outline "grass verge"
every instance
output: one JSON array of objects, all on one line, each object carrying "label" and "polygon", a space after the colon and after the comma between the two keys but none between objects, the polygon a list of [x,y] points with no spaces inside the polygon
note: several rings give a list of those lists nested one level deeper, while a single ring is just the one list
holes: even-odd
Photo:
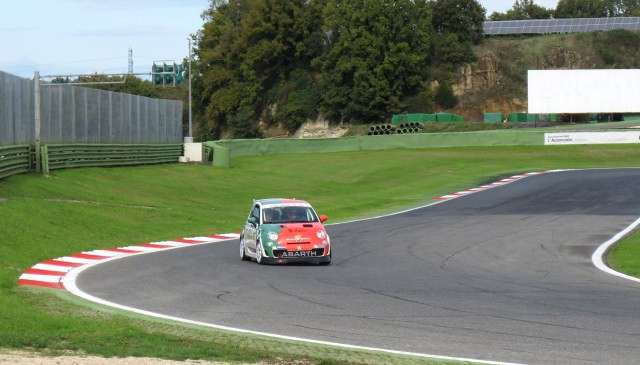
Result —
[{"label": "grass verge", "polygon": [[0,182],[0,347],[82,351],[103,356],[144,356],[174,359],[203,359],[250,362],[280,358],[289,359],[306,358],[318,364],[440,364],[443,362],[337,349],[305,344],[292,345],[274,340],[181,326],[165,322],[149,320],[107,310],[96,311],[92,307],[68,300],[59,292],[16,287],[16,279],[23,270],[39,261],[83,250],[196,235],[238,231],[253,198],[274,196],[302,198],[311,201],[321,213],[329,215],[333,221],[389,211],[427,201],[434,196],[472,186],[491,177],[525,171],[565,168],[640,166],[640,150],[634,145],[613,146],[588,146],[449,148],[244,157],[234,158],[234,168],[217,170],[208,166],[180,165],[147,166],[131,168],[96,168],[61,170],[49,178],[33,175],[19,175]]},{"label": "grass verge", "polygon": [[636,231],[616,244],[607,255],[607,262],[613,269],[635,277],[640,277],[640,232]]}]

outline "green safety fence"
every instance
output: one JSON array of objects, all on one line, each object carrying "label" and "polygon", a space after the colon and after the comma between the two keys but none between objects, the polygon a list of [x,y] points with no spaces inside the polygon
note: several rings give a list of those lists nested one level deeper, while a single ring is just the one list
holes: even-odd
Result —
[{"label": "green safety fence", "polygon": [[232,158],[242,156],[300,153],[318,153],[372,150],[432,148],[443,147],[484,146],[511,145],[544,145],[544,131],[480,131],[478,132],[428,133],[378,136],[357,136],[338,138],[314,139],[250,139],[210,141],[205,143],[205,148],[213,151],[213,166],[226,167],[230,166]]},{"label": "green safety fence", "polygon": [[486,112],[485,111],[483,121],[484,119],[484,123],[488,123],[493,124],[502,123],[503,121],[503,114],[500,112]]},{"label": "green safety fence", "polygon": [[41,146],[41,162],[43,174],[48,174],[50,170],[67,168],[84,167],[117,166],[153,164],[177,162],[183,151],[183,144],[138,144],[50,144]]},{"label": "green safety fence", "polygon": [[[515,112],[509,114],[507,118],[509,122],[514,123],[521,123],[550,122],[556,122],[560,120],[557,114],[532,114],[521,112]],[[487,114],[492,114],[490,113],[484,113]]]},{"label": "green safety fence", "polygon": [[441,113],[430,114],[424,113],[396,114],[392,116],[392,124],[397,125],[405,123],[421,123],[444,122],[464,122],[464,118],[459,115],[451,113],[445,113],[443,112]]},{"label": "green safety fence", "polygon": [[12,146],[0,146],[0,179],[17,174],[24,173],[30,171],[33,165],[33,156],[31,146],[27,145],[16,145]]},{"label": "green safety fence", "polygon": [[464,118],[461,116],[456,114],[450,113],[436,113],[436,121],[439,122],[450,122],[448,123],[455,122],[464,122]]}]

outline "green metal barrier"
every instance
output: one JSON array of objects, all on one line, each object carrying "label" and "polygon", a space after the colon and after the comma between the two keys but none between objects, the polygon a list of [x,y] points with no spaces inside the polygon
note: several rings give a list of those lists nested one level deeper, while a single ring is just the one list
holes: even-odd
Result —
[{"label": "green metal barrier", "polygon": [[14,146],[0,146],[0,179],[13,175],[27,172],[31,170],[33,157],[30,145],[16,145]]},{"label": "green metal barrier", "polygon": [[464,118],[459,115],[451,113],[437,113],[433,114],[419,113],[411,113],[409,114],[394,114],[391,120],[392,124],[397,125],[404,123],[421,123],[444,122],[464,122]]},{"label": "green metal barrier", "polygon": [[544,131],[500,131],[461,132],[451,133],[427,133],[375,136],[358,136],[339,138],[313,139],[261,139],[225,140],[205,142],[205,146],[213,150],[213,165],[223,167],[230,166],[232,158],[240,156],[246,156],[299,153],[320,153],[371,150],[434,148],[443,147],[486,146],[509,145],[544,145]]},{"label": "green metal barrier", "polygon": [[496,124],[501,123],[502,123],[503,119],[503,114],[500,112],[485,112],[484,115],[484,123]]},{"label": "green metal barrier", "polygon": [[41,162],[43,174],[48,174],[50,170],[67,168],[84,167],[117,166],[165,163],[178,162],[178,158],[183,152],[183,144],[152,144],[142,145],[120,144],[51,144],[41,146]]}]

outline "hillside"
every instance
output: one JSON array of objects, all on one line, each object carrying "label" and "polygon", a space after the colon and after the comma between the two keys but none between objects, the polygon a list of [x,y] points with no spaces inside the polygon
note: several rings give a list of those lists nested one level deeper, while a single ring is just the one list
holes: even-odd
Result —
[{"label": "hillside", "polygon": [[640,68],[640,33],[627,31],[612,31],[608,32],[583,33],[535,36],[489,37],[473,49],[478,61],[460,68],[455,77],[453,88],[454,92],[459,98],[459,103],[453,110],[457,113],[464,115],[467,120],[482,120],[482,113],[486,111],[499,111],[504,113],[527,110],[526,86],[527,69],[591,69],[614,68]]}]

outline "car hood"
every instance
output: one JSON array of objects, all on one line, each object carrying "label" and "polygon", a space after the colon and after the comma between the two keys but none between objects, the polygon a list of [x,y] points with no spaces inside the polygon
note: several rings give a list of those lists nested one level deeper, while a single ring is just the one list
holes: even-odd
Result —
[{"label": "car hood", "polygon": [[315,222],[313,223],[293,223],[271,224],[263,224],[261,227],[261,237],[263,242],[274,242],[275,234],[277,234],[277,241],[278,245],[299,244],[315,244],[322,243],[322,241],[326,240],[326,233],[321,222]]}]

